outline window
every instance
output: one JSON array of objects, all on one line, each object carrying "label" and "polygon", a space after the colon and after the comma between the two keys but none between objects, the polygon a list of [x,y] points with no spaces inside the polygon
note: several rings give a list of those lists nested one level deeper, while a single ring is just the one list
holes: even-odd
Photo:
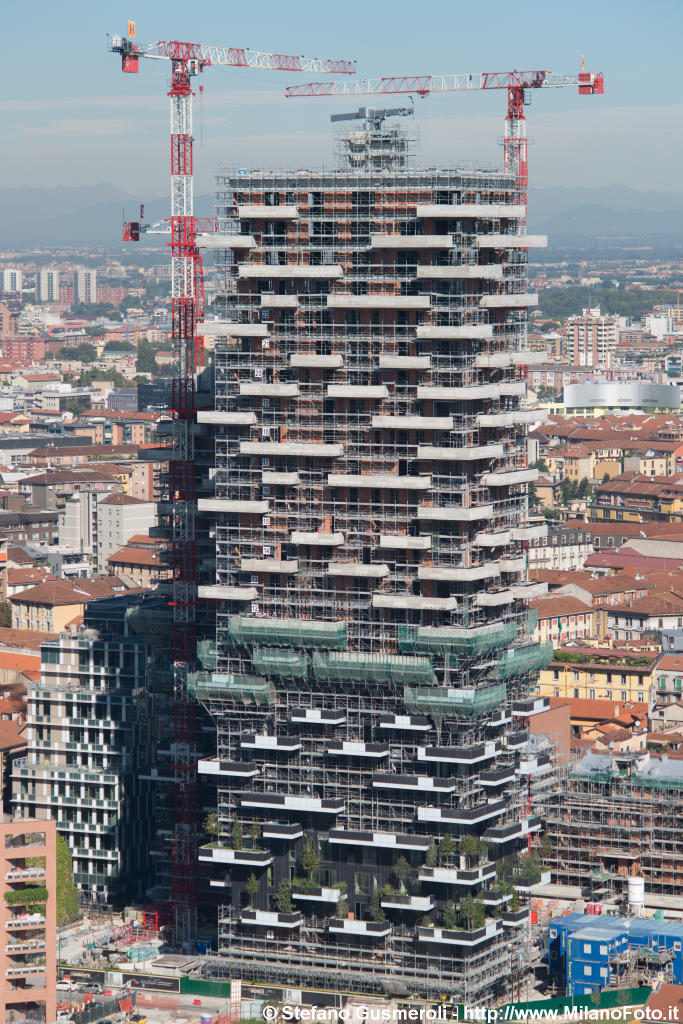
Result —
[{"label": "window", "polygon": [[627,698],[627,691],[625,690],[621,690],[620,693],[620,700],[624,702]]},{"label": "window", "polygon": [[592,689],[589,689],[589,700],[595,700],[595,695],[596,693],[595,689],[590,688]]},{"label": "window", "polygon": [[589,954],[589,956],[592,951],[592,948],[590,943],[584,943],[583,946],[583,950],[584,954]]},{"label": "window", "polygon": [[550,939],[557,938],[558,933],[556,928],[552,928],[549,931]]}]

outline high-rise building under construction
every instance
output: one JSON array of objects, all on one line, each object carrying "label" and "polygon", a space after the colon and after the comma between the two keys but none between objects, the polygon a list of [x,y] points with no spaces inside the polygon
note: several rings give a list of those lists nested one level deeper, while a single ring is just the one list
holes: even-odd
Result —
[{"label": "high-rise building under construction", "polygon": [[529,681],[552,652],[530,641],[527,600],[544,588],[527,582],[528,486],[537,473],[527,466],[525,388],[527,309],[537,301],[527,288],[527,249],[544,241],[526,234],[517,178],[499,171],[414,168],[406,135],[375,122],[350,134],[345,163],[337,170],[283,172],[243,170],[217,178],[217,322],[204,327],[213,337],[213,407],[197,413],[213,461],[198,500],[199,534],[215,540],[215,580],[200,580],[199,598],[215,610],[215,625],[199,647],[205,670],[189,676],[190,689],[208,709],[216,726],[216,756],[200,760],[199,772],[217,783],[217,836],[199,852],[220,895],[218,951],[227,976],[346,991],[392,991],[482,1001],[501,990],[526,919],[496,882],[496,861],[516,855],[540,825],[530,812],[529,779],[543,759],[529,750],[528,720],[546,701],[529,697]]}]

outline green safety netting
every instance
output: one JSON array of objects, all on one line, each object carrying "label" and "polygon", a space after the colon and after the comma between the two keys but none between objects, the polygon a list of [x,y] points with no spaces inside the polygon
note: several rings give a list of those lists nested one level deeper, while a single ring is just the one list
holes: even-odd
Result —
[{"label": "green safety netting", "polygon": [[230,616],[228,623],[228,631],[231,639],[236,643],[250,645],[265,643],[274,646],[304,648],[317,648],[335,650],[344,650],[347,644],[346,623],[341,621],[332,622],[266,617]]},{"label": "green safety netting", "polygon": [[516,637],[516,623],[497,623],[491,625],[471,627],[467,629],[406,626],[399,627],[398,633],[399,647],[402,652],[419,651],[438,653],[450,653],[466,655],[477,655],[500,649],[508,645]]},{"label": "green safety netting", "polygon": [[526,647],[509,650],[498,659],[496,670],[496,678],[500,680],[507,679],[543,669],[549,664],[553,657],[554,649],[551,643],[544,644],[534,644]]},{"label": "green safety netting", "polygon": [[431,659],[424,657],[413,657],[398,655],[337,652],[320,653],[315,651],[312,655],[313,672],[317,678],[333,680],[349,680],[363,682],[393,681],[403,683],[422,683],[436,685],[436,679]]},{"label": "green safety netting", "polygon": [[202,640],[197,642],[197,658],[203,668],[209,671],[215,670],[217,661],[216,650],[216,645],[215,641],[209,640]]},{"label": "green safety netting", "polygon": [[528,613],[528,630],[529,634],[533,634],[537,626],[538,620],[538,609],[530,609]]},{"label": "green safety netting", "polygon": [[247,704],[255,703],[260,705],[273,703],[275,696],[275,689],[273,685],[263,678],[238,674],[224,674],[200,672],[188,674],[188,692],[199,699],[219,699],[223,698],[230,699]]},{"label": "green safety netting", "polygon": [[459,716],[472,717],[486,714],[501,704],[506,698],[506,686],[500,685],[477,688],[450,689],[428,689],[414,688],[406,686],[404,690],[404,704],[410,714],[427,714],[439,720],[445,716]]},{"label": "green safety netting", "polygon": [[271,675],[295,678],[307,678],[309,671],[309,658],[306,654],[279,648],[254,648],[252,661],[255,671],[261,675]]}]

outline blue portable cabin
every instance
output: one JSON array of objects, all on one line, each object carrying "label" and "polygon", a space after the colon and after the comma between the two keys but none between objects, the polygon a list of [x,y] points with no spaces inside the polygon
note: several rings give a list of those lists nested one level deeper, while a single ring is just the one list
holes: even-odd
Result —
[{"label": "blue portable cabin", "polygon": [[574,932],[568,937],[567,952],[567,995],[582,994],[607,987],[610,976],[610,963],[620,954],[627,952],[629,945],[627,930],[616,931],[613,927],[602,927],[595,924]]}]

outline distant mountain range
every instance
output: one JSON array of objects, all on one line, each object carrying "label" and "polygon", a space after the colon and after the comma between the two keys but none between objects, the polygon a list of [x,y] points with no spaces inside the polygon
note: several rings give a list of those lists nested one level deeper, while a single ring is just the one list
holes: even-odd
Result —
[{"label": "distant mountain range", "polygon": [[[548,233],[550,243],[568,244],[573,239],[617,239],[643,237],[671,241],[677,237],[683,238],[683,193],[637,191],[622,185],[594,188],[570,188],[556,187],[531,189],[529,206],[529,231]],[[120,242],[124,207],[127,219],[135,218],[139,200],[110,183],[81,187],[27,188],[0,188],[0,249],[66,245],[117,246]],[[168,197],[162,197],[145,203],[145,220],[155,222],[168,216]],[[196,197],[195,208],[198,216],[211,216],[213,209],[213,197],[208,194]],[[147,244],[154,243],[154,236],[149,236]]]}]

